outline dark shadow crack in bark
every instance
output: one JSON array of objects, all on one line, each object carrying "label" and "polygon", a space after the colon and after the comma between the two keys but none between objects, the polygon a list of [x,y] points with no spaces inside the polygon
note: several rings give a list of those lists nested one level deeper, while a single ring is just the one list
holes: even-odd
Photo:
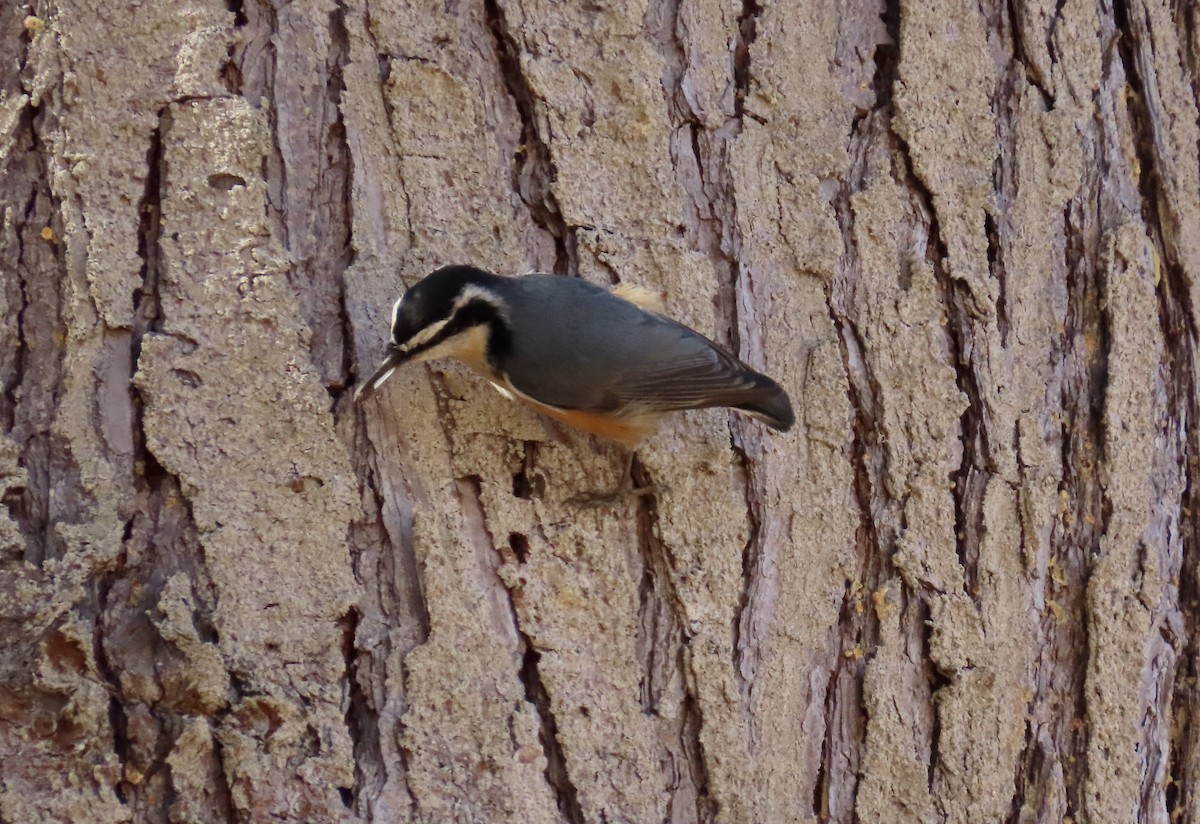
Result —
[{"label": "dark shadow crack in bark", "polygon": [[[129,331],[110,330],[109,334],[128,335],[130,350],[129,394],[132,453],[128,458],[132,490],[121,551],[112,568],[98,580],[94,645],[97,664],[113,696],[114,748],[122,763],[122,779],[116,789],[131,809],[167,819],[178,795],[167,760],[185,720],[201,714],[217,725],[228,710],[199,709],[188,684],[190,662],[157,629],[152,620],[167,581],[180,572],[186,576],[193,594],[191,620],[200,642],[216,645],[219,641],[213,618],[217,598],[216,585],[209,575],[190,500],[184,496],[180,479],[166,470],[149,450],[144,423],[144,401],[134,382],[145,334],[163,331],[163,316],[159,294],[162,191],[165,174],[163,142],[171,127],[170,108],[164,107],[148,140],[146,179],[139,205],[138,254],[142,261],[140,285],[132,292],[133,320]],[[228,821],[234,818],[232,796],[220,760],[219,742],[214,739],[206,803]],[[126,691],[121,673],[152,674],[159,698],[146,705],[146,690],[134,695]]]},{"label": "dark shadow crack in bark", "polygon": [[[14,232],[15,249],[3,249],[5,259],[15,259],[5,278],[4,286],[10,313],[15,305],[15,338],[2,357],[5,369],[3,395],[0,401],[0,415],[5,433],[11,436],[15,426],[18,401],[18,391],[25,379],[29,349],[26,328],[26,316],[30,306],[26,254],[27,247],[32,253],[38,240],[33,237],[36,227],[39,197],[47,194],[48,180],[42,155],[37,149],[37,136],[33,126],[41,108],[27,105],[20,114],[13,138],[13,150],[8,159],[3,201],[12,203],[25,202],[20,211],[19,227]],[[16,161],[21,156],[33,159],[33,170]],[[15,502],[6,498],[5,504],[19,524],[19,515],[12,510]],[[19,169],[26,171],[24,176],[15,172]]]},{"label": "dark shadow crack in bark", "polygon": [[[1027,44],[1029,37],[1023,26],[1016,0],[1003,0],[1004,4],[1003,12],[996,20],[990,21],[992,30],[1008,36],[1011,62],[1021,65],[1026,80],[1039,94],[1047,111],[1055,109],[1055,96],[1048,87],[1048,79],[1043,76],[1036,63],[1029,58]],[[1053,46],[1053,29],[1057,19],[1057,14],[1052,18],[1047,30],[1047,38],[1048,55],[1052,64],[1056,62]]]},{"label": "dark shadow crack in bark", "polygon": [[[875,656],[881,636],[880,617],[874,595],[897,575],[892,559],[897,541],[896,526],[902,523],[902,503],[893,498],[885,482],[889,461],[882,392],[873,371],[857,321],[861,265],[857,249],[853,196],[864,189],[872,145],[892,139],[889,118],[898,52],[894,43],[876,46],[875,109],[854,121],[847,144],[851,165],[831,203],[842,237],[843,247],[834,281],[828,288],[826,300],[830,321],[837,335],[852,416],[851,449],[848,457],[859,524],[855,534],[855,554],[858,565],[847,584],[834,633],[824,711],[825,737],[813,811],[819,816],[828,809],[835,820],[848,820],[860,785],[862,764],[866,750],[867,714],[864,689],[865,665]],[[889,5],[885,18],[892,38],[898,37],[898,3]]]},{"label": "dark shadow crack in bark", "polygon": [[[1035,821],[1047,821],[1057,814],[1052,802],[1061,792],[1066,813],[1075,817],[1083,811],[1084,783],[1081,771],[1086,763],[1086,674],[1090,653],[1086,614],[1086,595],[1090,573],[1090,553],[1101,535],[1097,526],[1103,519],[1103,499],[1098,476],[1103,420],[1103,392],[1096,387],[1107,375],[1107,328],[1103,321],[1094,223],[1099,220],[1099,191],[1083,190],[1064,208],[1063,225],[1067,304],[1061,335],[1062,380],[1059,399],[1063,411],[1059,428],[1062,475],[1059,481],[1060,513],[1050,532],[1046,574],[1041,581],[1044,608],[1033,637],[1035,655],[1026,744],[1017,757],[1014,799],[1008,822],[1025,821],[1025,806],[1034,798]],[[1087,353],[1098,342],[1099,364]]]},{"label": "dark shadow crack in bark", "polygon": [[244,6],[244,0],[225,0],[226,9],[234,14],[234,27],[240,27],[245,26],[247,22],[246,12]]},{"label": "dark shadow crack in bark", "polygon": [[872,78],[872,86],[876,99],[874,111],[890,115],[894,105],[894,92],[899,73],[901,0],[884,0],[883,22],[890,42],[877,44],[874,54],[875,71]]},{"label": "dark shadow crack in bark", "polygon": [[[515,591],[497,574],[494,585],[501,588],[506,598],[513,631],[520,640],[521,666],[516,674],[522,685],[525,699],[530,706],[539,725],[539,739],[547,765],[544,774],[548,784],[554,793],[559,811],[569,824],[583,824],[586,820],[578,798],[578,791],[569,776],[566,755],[559,738],[558,724],[549,690],[541,674],[539,666],[542,656],[533,639],[522,627]],[[477,521],[477,533],[486,536],[489,551],[494,555],[497,566],[503,565],[506,559],[487,526],[483,508],[481,479],[477,474],[457,479],[456,484],[464,511],[464,517]]]},{"label": "dark shadow crack in bark", "polygon": [[[1177,233],[1191,230],[1182,226],[1173,206],[1170,191],[1163,178],[1163,170],[1170,162],[1169,158],[1161,156],[1160,151],[1167,143],[1157,114],[1149,105],[1147,83],[1154,80],[1153,62],[1149,54],[1155,46],[1146,17],[1131,17],[1130,0],[1115,0],[1113,7],[1116,28],[1123,34],[1116,40],[1116,48],[1125,76],[1133,93],[1125,97],[1133,133],[1132,147],[1141,173],[1136,176],[1142,203],[1142,218],[1163,264],[1163,275],[1171,280],[1175,297],[1181,304],[1181,327],[1193,341],[1197,339],[1198,331],[1188,285],[1189,278],[1184,270],[1174,238]],[[1180,330],[1171,330],[1168,340]]]},{"label": "dark shadow crack in bark", "polygon": [[[246,24],[239,29],[240,45],[232,51],[231,64],[239,72],[237,87],[250,105],[263,108],[271,139],[264,166],[269,221],[288,258],[287,277],[308,330],[309,354],[335,407],[352,383],[351,348],[353,337],[345,311],[344,274],[353,261],[350,204],[350,153],[340,104],[345,91],[344,70],[349,60],[349,34],[345,24],[346,4],[335,1],[323,14],[277,0],[252,0],[245,5]],[[324,53],[313,54],[312,76],[302,75],[295,49],[307,37],[316,44],[327,43]]]},{"label": "dark shadow crack in bark", "polygon": [[[866,754],[867,712],[864,689],[865,663],[873,659],[881,639],[880,617],[874,598],[864,597],[877,592],[897,574],[892,560],[897,537],[890,524],[899,523],[899,505],[886,491],[887,460],[878,387],[867,365],[858,331],[846,316],[830,308],[831,321],[838,332],[853,414],[850,462],[859,526],[855,533],[855,554],[858,562],[853,581],[848,582],[835,629],[837,644],[830,665],[830,684],[824,707],[825,739],[822,744],[821,773],[825,775],[816,808],[853,810],[862,775],[860,767]],[[835,757],[853,766],[840,771],[846,780],[835,780]],[[837,722],[842,715],[848,718],[845,724]],[[852,358],[851,349],[860,353]]]},{"label": "dark shadow crack in bark", "polygon": [[918,620],[922,627],[920,660],[928,688],[931,707],[930,724],[928,729],[929,753],[926,777],[928,789],[935,805],[939,808],[942,820],[948,820],[952,817],[942,807],[942,795],[937,785],[937,781],[941,762],[940,750],[942,733],[942,718],[938,706],[938,691],[952,684],[952,678],[940,670],[931,654],[933,647],[932,641],[934,622],[928,599],[918,598],[916,605]]},{"label": "dark shadow crack in bark", "polygon": [[[538,667],[541,656],[530,638],[517,625],[524,648],[521,667],[518,675],[523,685],[526,701],[532,706],[539,723],[539,738],[547,763],[545,775],[555,794],[559,811],[569,824],[583,824],[586,820],[579,802],[577,790],[569,778],[565,756],[558,738],[558,728],[549,693],[541,677]],[[514,605],[513,618],[517,619]]]},{"label": "dark shadow crack in bark", "polygon": [[754,690],[762,641],[753,630],[752,624],[755,612],[760,605],[755,595],[761,585],[764,573],[766,549],[763,545],[762,506],[762,492],[756,487],[752,462],[736,438],[732,440],[732,447],[742,472],[744,496],[750,533],[742,550],[742,585],[737,608],[731,620],[731,631],[733,643],[733,672],[752,742],[758,739],[758,720],[754,708]]},{"label": "dark shadow crack in bark", "polygon": [[[112,575],[103,577],[97,584],[97,623],[93,636],[93,653],[98,674],[108,688],[109,698],[108,716],[112,735],[112,750],[117,759],[122,779],[129,774],[132,745],[130,740],[128,719],[124,704],[126,698],[121,692],[119,675],[108,660],[103,644],[104,634],[102,627],[103,617],[109,606],[109,599],[112,589]],[[128,802],[124,788],[127,782],[122,780],[113,785],[113,791],[123,805]],[[118,573],[124,567],[125,559],[123,550],[118,560]]]},{"label": "dark shadow crack in bark", "polygon": [[[1197,714],[1186,709],[1200,704],[1200,688],[1196,661],[1200,653],[1200,569],[1196,547],[1200,545],[1200,492],[1195,481],[1200,452],[1200,404],[1197,400],[1197,327],[1188,276],[1172,237],[1181,230],[1163,172],[1170,160],[1159,153],[1166,141],[1159,115],[1150,105],[1148,84],[1156,82],[1152,58],[1155,43],[1146,10],[1125,0],[1113,2],[1114,23],[1121,34],[1115,47],[1132,94],[1124,96],[1132,132],[1132,147],[1141,172],[1136,179],[1141,200],[1141,216],[1161,265],[1159,287],[1156,291],[1160,331],[1165,351],[1164,374],[1169,418],[1162,432],[1182,434],[1181,465],[1183,492],[1177,504],[1183,556],[1167,563],[1166,575],[1178,563],[1178,619],[1183,631],[1163,634],[1175,654],[1174,672],[1165,677],[1169,680],[1170,706],[1163,715],[1168,719],[1165,757],[1169,782],[1164,791],[1167,814],[1172,822],[1200,803],[1196,788]],[[1192,100],[1200,99],[1196,63],[1194,22],[1189,14],[1176,7],[1171,17],[1185,21],[1180,30],[1185,64],[1190,58]],[[1148,765],[1143,784],[1154,777],[1154,769]],[[1144,815],[1149,791],[1142,801]]]},{"label": "dark shadow crack in bark", "polygon": [[897,153],[901,163],[897,170],[899,181],[911,195],[914,214],[926,221],[928,227],[927,262],[932,268],[947,321],[945,326],[951,366],[955,370],[956,386],[968,401],[960,417],[962,453],[959,467],[951,476],[955,519],[955,548],[963,573],[963,590],[981,610],[978,563],[984,527],[983,499],[985,491],[995,472],[988,439],[987,415],[971,344],[975,337],[975,318],[980,314],[969,286],[950,270],[948,250],[934,203],[933,193],[915,171],[910,148],[900,136],[894,136]]},{"label": "dark shadow crack in bark", "polygon": [[[663,92],[674,133],[670,144],[675,169],[694,168],[696,175],[677,173],[689,214],[686,221],[693,245],[708,256],[717,278],[718,341],[734,352],[743,352],[738,294],[740,288],[748,293],[747,303],[756,303],[751,272],[740,263],[742,240],[738,224],[736,189],[730,166],[730,153],[739,135],[744,99],[751,84],[750,47],[757,35],[757,19],[762,10],[754,0],[745,0],[731,37],[730,87],[734,94],[735,128],[706,129],[701,114],[693,109],[684,90],[691,44],[681,39],[680,3],[676,0],[660,0],[647,9],[647,26],[664,63]],[[745,501],[750,534],[742,553],[742,590],[730,626],[733,657],[731,663],[752,741],[757,738],[753,707],[755,679],[762,640],[751,619],[764,611],[762,577],[775,547],[764,545],[761,525],[765,506],[761,478],[742,444],[740,423],[731,423],[731,448],[743,471]]]},{"label": "dark shadow crack in bark", "polygon": [[355,778],[353,787],[339,787],[339,793],[346,809],[357,809],[366,780],[362,763],[366,754],[372,756],[375,763],[380,763],[382,759],[379,737],[378,713],[374,711],[358,678],[358,651],[355,644],[361,611],[356,607],[351,607],[338,623],[341,630],[341,649],[348,692],[344,721],[350,736],[355,754]]},{"label": "dark shadow crack in bark", "polygon": [[864,704],[863,683],[867,649],[874,650],[879,643],[878,613],[865,611],[861,593],[848,581],[845,586],[836,624],[829,631],[832,647],[828,659],[828,676],[822,708],[823,732],[818,770],[814,780],[812,806],[814,818],[822,822],[850,820],[845,814],[853,810],[862,771],[867,721]]},{"label": "dark shadow crack in bark", "polygon": [[[1051,552],[1060,576],[1047,602],[1050,606],[1049,653],[1061,657],[1063,662],[1050,667],[1059,674],[1055,702],[1060,709],[1056,718],[1056,755],[1062,762],[1079,765],[1076,775],[1066,770],[1067,815],[1086,816],[1085,778],[1088,739],[1086,723],[1087,705],[1086,678],[1091,651],[1087,596],[1092,569],[1091,555],[1106,530],[1108,504],[1100,469],[1104,464],[1104,419],[1110,345],[1108,313],[1104,306],[1104,288],[1098,260],[1084,249],[1084,206],[1075,200],[1068,208],[1068,301],[1065,330],[1067,340],[1062,400],[1063,418],[1061,494],[1066,496]],[[1086,207],[1099,209],[1097,201],[1091,201]]]},{"label": "dark shadow crack in bark", "polygon": [[521,51],[498,0],[484,0],[485,22],[493,38],[495,54],[504,86],[515,105],[522,124],[520,145],[512,160],[512,186],[527,208],[535,224],[551,235],[555,244],[554,273],[578,275],[578,250],[574,228],[567,225],[552,188],[558,174],[550,149],[538,126],[537,95],[522,69],[519,56]]},{"label": "dark shadow crack in bark", "polygon": [[[706,752],[702,738],[703,717],[697,692],[696,677],[689,658],[688,645],[693,634],[687,624],[686,609],[672,580],[668,549],[659,537],[657,501],[653,495],[643,495],[637,500],[638,548],[642,563],[637,647],[642,665],[642,703],[644,711],[656,715],[663,690],[674,677],[678,678],[683,692],[675,733],[677,738],[675,747],[683,762],[674,764],[676,781],[670,789],[669,808],[673,810],[682,798],[695,797],[694,821],[705,822],[715,821],[720,805],[711,794]],[[635,456],[630,469],[634,487],[651,488],[654,482],[647,469]],[[663,654],[673,649],[674,655]]]},{"label": "dark shadow crack in bark", "polygon": [[64,291],[68,278],[64,247],[61,199],[53,190],[48,160],[53,148],[42,141],[41,132],[51,127],[52,113],[41,106],[25,106],[19,113],[0,185],[1,202],[15,204],[10,212],[15,249],[0,243],[0,260],[7,264],[4,287],[10,307],[18,307],[7,348],[0,361],[6,365],[2,403],[6,434],[19,448],[18,465],[28,474],[6,490],[2,503],[24,539],[24,561],[39,567],[49,560],[62,557],[66,550],[56,528],[57,523],[77,523],[87,518],[95,502],[82,486],[70,446],[55,430],[54,422],[62,394],[67,335],[64,313]]},{"label": "dark shadow crack in bark", "polygon": [[512,477],[512,493],[514,497],[527,500],[544,498],[546,487],[546,478],[535,470],[539,445],[537,441],[525,440],[523,444],[522,463]]},{"label": "dark shadow crack in bark", "polygon": [[761,5],[755,0],[742,0],[742,5],[738,19],[736,36],[733,41],[732,69],[734,88],[734,117],[740,121],[747,116],[760,123],[766,123],[765,119],[745,110],[745,101],[750,92],[752,78],[750,50],[757,37],[757,26],[758,18],[762,11]]},{"label": "dark shadow crack in bark", "polygon": [[[385,736],[396,742],[398,776],[389,776],[401,782],[413,816],[420,817],[419,803],[408,781],[410,754],[401,744],[403,723],[391,730],[379,723],[387,707],[376,705],[378,693],[363,687],[378,681],[391,691],[391,698],[404,703],[409,679],[405,658],[409,652],[427,642],[430,632],[430,618],[423,588],[421,570],[416,557],[411,489],[396,492],[398,498],[409,501],[409,508],[395,514],[399,521],[390,529],[384,517],[386,502],[379,488],[377,468],[364,457],[374,455],[364,421],[355,426],[356,471],[364,488],[364,512],[350,527],[348,543],[356,580],[369,584],[360,603],[351,652],[345,673],[351,695],[346,717],[355,757],[355,783],[350,792],[356,811],[368,816],[376,799],[387,783],[392,765],[386,761],[383,742]],[[386,629],[368,641],[360,637],[361,609],[372,607]],[[399,673],[391,671],[391,661],[398,661]],[[361,416],[361,407],[354,407]]]},{"label": "dark shadow crack in bark", "polygon": [[[330,54],[328,58],[329,77],[326,95],[335,118],[327,133],[327,155],[330,159],[329,172],[334,178],[334,185],[329,197],[330,212],[335,228],[335,241],[340,235],[341,247],[336,266],[331,271],[325,265],[316,265],[318,276],[335,280],[337,307],[338,342],[341,354],[339,378],[326,384],[335,408],[350,387],[357,383],[353,354],[353,325],[347,303],[346,272],[356,261],[356,252],[352,241],[353,223],[353,206],[351,194],[353,175],[353,156],[347,141],[347,133],[342,107],[342,98],[346,91],[344,73],[350,58],[349,34],[345,21],[347,10],[344,0],[338,0],[329,15],[331,38]],[[314,359],[321,361],[315,352]]]},{"label": "dark shadow crack in bark", "polygon": [[1200,746],[1197,734],[1198,719],[1193,708],[1200,706],[1200,578],[1200,492],[1196,482],[1196,472],[1200,457],[1200,403],[1198,399],[1196,341],[1189,335],[1172,334],[1174,330],[1186,327],[1186,300],[1178,295],[1182,285],[1175,277],[1166,277],[1158,293],[1160,327],[1167,353],[1166,388],[1170,420],[1163,431],[1182,433],[1181,471],[1184,481],[1182,494],[1177,504],[1183,552],[1179,561],[1177,600],[1182,632],[1171,632],[1167,640],[1176,653],[1173,683],[1169,688],[1170,704],[1163,717],[1169,719],[1166,752],[1168,784],[1164,790],[1168,821],[1180,820],[1200,803],[1196,782],[1197,750]]}]

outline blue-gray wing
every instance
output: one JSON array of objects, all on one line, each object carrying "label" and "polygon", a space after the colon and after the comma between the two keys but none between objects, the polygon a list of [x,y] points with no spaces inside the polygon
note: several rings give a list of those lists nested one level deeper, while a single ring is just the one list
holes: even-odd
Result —
[{"label": "blue-gray wing", "polygon": [[[529,276],[519,279],[521,290],[509,297],[513,315],[512,355],[505,367],[514,388],[543,403],[565,409],[620,413],[662,412],[716,406],[736,407],[779,429],[788,429],[795,420],[786,394],[774,381],[750,368],[695,331],[664,316],[641,309],[603,289],[580,280],[547,276]],[[545,306],[556,307],[552,317],[547,317]],[[544,290],[555,290],[551,300]]]},{"label": "blue-gray wing", "polygon": [[741,409],[780,429],[791,428],[794,417],[787,395],[775,381],[747,366],[698,333],[671,321],[663,319],[673,330],[661,348],[652,351],[611,386],[610,390],[614,399],[622,406],[653,411],[667,411],[722,406]]}]

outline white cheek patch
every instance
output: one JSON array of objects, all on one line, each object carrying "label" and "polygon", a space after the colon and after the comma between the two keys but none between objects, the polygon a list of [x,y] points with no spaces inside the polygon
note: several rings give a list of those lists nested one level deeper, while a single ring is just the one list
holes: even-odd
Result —
[{"label": "white cheek patch", "polygon": [[435,323],[423,329],[403,344],[398,347],[401,352],[407,352],[427,342],[433,338],[446,326],[448,319]]},{"label": "white cheek patch", "polygon": [[434,360],[446,357],[455,357],[459,352],[464,342],[465,333],[459,333],[416,355],[411,359],[415,362],[421,362]]},{"label": "white cheek patch", "polygon": [[397,299],[393,306],[391,317],[391,322],[388,330],[394,330],[403,299],[403,295],[401,298]]}]

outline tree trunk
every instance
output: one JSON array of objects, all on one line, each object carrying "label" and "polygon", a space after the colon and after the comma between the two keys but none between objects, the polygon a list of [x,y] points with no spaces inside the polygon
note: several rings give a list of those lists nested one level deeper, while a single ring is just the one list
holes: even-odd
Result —
[{"label": "tree trunk", "polygon": [[[146,4],[32,0],[0,7],[0,260],[2,264],[0,517],[0,822],[142,822],[1200,822],[1198,501],[1197,294],[1200,272],[1200,11],[1181,0],[779,3],[649,0],[646,4],[479,0],[396,7],[351,0],[175,0]],[[564,437],[451,362],[402,370],[376,399],[355,406],[351,391],[382,355],[392,301],[427,270],[451,262],[641,284],[665,295],[667,310],[779,379],[793,397],[799,423],[786,435],[720,409],[673,415],[636,454],[631,474],[655,494],[586,508],[571,498],[620,483],[625,453],[581,434]]]}]

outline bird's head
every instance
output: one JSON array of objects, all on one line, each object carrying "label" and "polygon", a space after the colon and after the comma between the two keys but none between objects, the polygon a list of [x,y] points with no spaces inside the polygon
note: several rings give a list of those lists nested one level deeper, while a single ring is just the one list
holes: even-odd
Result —
[{"label": "bird's head", "polygon": [[359,388],[355,398],[360,400],[371,394],[389,378],[396,368],[409,361],[418,362],[449,356],[458,356],[467,359],[483,357],[482,349],[486,348],[493,325],[503,321],[503,302],[494,287],[499,277],[474,267],[455,265],[438,268],[406,291],[393,307],[388,355],[375,372]]}]

